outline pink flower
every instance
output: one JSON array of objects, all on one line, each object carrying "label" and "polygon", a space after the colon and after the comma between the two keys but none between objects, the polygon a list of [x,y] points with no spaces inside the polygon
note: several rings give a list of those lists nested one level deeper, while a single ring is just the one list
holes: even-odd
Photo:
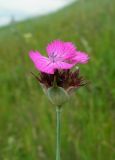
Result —
[{"label": "pink flower", "polygon": [[44,56],[43,56],[37,51],[30,51],[29,55],[32,60],[34,63],[36,68],[40,71],[45,73],[54,74],[54,71],[57,69],[62,70],[60,69],[64,69],[66,70],[72,68],[75,64],[80,63],[87,63],[87,62],[89,58],[87,54],[77,51],[76,48],[73,43],[69,42],[63,42],[59,40],[56,40],[52,42],[47,46],[46,50],[48,54],[48,58]]}]

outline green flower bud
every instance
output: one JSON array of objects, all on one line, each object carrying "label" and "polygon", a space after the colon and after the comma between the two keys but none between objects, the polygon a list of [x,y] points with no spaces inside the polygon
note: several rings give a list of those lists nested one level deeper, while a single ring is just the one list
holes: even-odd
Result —
[{"label": "green flower bud", "polygon": [[68,102],[69,97],[68,93],[61,87],[55,86],[48,88],[47,93],[48,97],[52,103],[53,104],[59,107],[61,107],[67,100]]}]

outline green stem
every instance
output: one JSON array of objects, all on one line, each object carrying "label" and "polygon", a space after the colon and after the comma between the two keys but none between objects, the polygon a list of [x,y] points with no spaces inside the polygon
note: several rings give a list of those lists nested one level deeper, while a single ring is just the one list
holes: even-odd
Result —
[{"label": "green stem", "polygon": [[60,123],[61,117],[61,110],[58,106],[56,109],[57,121],[57,130],[56,143],[56,160],[60,160],[61,159],[60,156],[60,127],[61,121]]}]

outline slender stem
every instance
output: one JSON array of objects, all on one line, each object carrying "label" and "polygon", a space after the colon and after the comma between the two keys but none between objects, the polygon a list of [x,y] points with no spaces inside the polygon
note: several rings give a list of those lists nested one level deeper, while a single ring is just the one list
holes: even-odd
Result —
[{"label": "slender stem", "polygon": [[61,159],[60,156],[60,126],[61,122],[60,124],[61,120],[60,122],[61,118],[61,110],[58,106],[56,109],[57,121],[57,130],[56,143],[56,160],[60,160]]}]

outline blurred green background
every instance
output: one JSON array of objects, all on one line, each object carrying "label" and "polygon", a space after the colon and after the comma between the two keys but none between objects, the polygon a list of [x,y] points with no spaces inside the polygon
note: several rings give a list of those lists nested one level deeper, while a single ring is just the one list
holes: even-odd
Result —
[{"label": "blurred green background", "polygon": [[66,41],[72,41],[79,49],[89,53],[91,59],[89,63],[85,65],[80,65],[81,74],[90,82],[86,87],[80,88],[70,102],[63,107],[62,117],[61,152],[62,160],[115,160],[115,89],[115,0],[79,0],[79,1],[61,10],[61,11],[38,18],[37,17],[20,23],[13,23],[8,26],[0,28],[0,160],[55,160],[55,148],[56,118],[55,107],[48,101],[38,83],[31,74],[30,72],[38,73],[37,72],[28,56],[28,52],[31,50],[39,50],[41,53],[46,54],[45,50],[46,44],[55,39],[60,39]]}]

